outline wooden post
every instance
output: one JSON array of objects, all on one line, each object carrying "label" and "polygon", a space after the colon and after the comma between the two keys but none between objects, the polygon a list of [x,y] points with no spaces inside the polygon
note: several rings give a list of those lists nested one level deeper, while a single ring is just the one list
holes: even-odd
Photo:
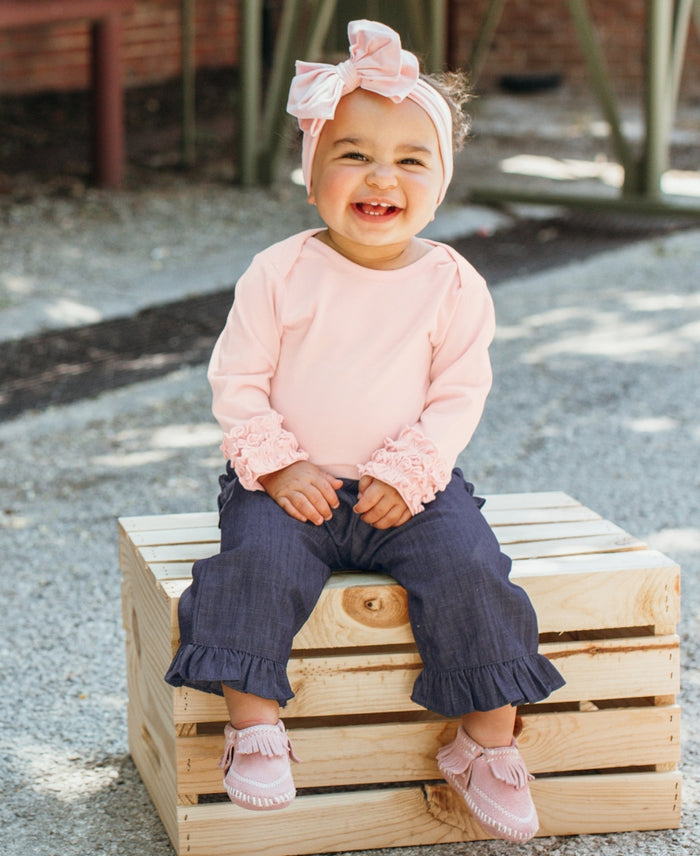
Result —
[{"label": "wooden post", "polygon": [[265,184],[273,179],[284,141],[281,130],[286,119],[285,107],[287,96],[287,88],[293,72],[292,62],[296,57],[314,61],[321,55],[324,43],[336,9],[337,0],[315,0],[314,5],[315,9],[306,42],[300,32],[299,0],[286,0],[281,22],[275,45],[275,55],[267,99],[265,105],[265,116],[261,133],[260,150],[257,162],[258,179]]},{"label": "wooden post", "polygon": [[474,87],[481,73],[504,7],[506,0],[489,0],[487,8],[478,30],[472,50],[470,61],[470,82]]},{"label": "wooden post", "polygon": [[447,4],[446,0],[434,0],[434,2],[428,2],[429,9],[433,11],[431,16],[429,12],[430,20],[430,49],[429,53],[430,65],[430,71],[443,71],[446,64],[447,9]]},{"label": "wooden post", "polygon": [[293,72],[293,51],[296,47],[296,37],[298,29],[301,6],[300,0],[285,0],[275,40],[272,67],[268,84],[260,137],[260,149],[257,162],[259,180],[264,184],[270,183],[273,179],[280,146],[279,140],[285,117],[285,103],[289,81]]},{"label": "wooden post", "polygon": [[120,52],[121,25],[119,11],[114,12],[92,23],[93,128],[92,141],[95,178],[98,185],[110,188],[117,188],[122,181],[125,152],[124,129],[124,117]]},{"label": "wooden post", "polygon": [[240,89],[241,87],[239,142],[239,165],[238,178],[240,183],[247,186],[253,185],[258,181],[257,166],[257,156],[259,137],[259,113],[262,90],[262,4],[261,0],[243,0],[241,7],[242,14],[241,29],[241,60]]},{"label": "wooden post", "polygon": [[193,166],[196,156],[195,84],[196,69],[194,45],[194,6],[195,0],[181,0],[181,26],[182,100],[182,161],[187,166]]},{"label": "wooden post", "polygon": [[586,60],[592,84],[611,130],[612,142],[625,174],[625,189],[629,189],[630,184],[637,185],[637,168],[628,142],[623,133],[621,122],[614,94],[611,86],[609,73],[592,24],[585,0],[567,0],[581,48]]}]

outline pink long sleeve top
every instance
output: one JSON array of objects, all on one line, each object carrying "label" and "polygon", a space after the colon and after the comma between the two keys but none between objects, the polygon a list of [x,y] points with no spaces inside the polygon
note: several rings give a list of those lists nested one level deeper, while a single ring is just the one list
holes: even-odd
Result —
[{"label": "pink long sleeve top", "polygon": [[224,432],[222,448],[245,489],[263,489],[257,478],[300,460],[309,460],[337,477],[355,479],[367,473],[396,487],[414,515],[446,485],[457,457],[469,441],[479,421],[492,380],[488,349],[494,333],[494,308],[483,278],[455,250],[436,242],[428,242],[428,252],[414,264],[395,270],[372,270],[353,263],[314,237],[314,229],[281,241],[256,256],[237,284],[233,307],[212,354],[208,375],[213,392],[213,412]]}]

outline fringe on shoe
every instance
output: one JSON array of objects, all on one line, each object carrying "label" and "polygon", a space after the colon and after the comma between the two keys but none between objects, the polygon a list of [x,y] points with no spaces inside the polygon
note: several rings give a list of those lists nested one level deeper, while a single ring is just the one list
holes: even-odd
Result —
[{"label": "fringe on shoe", "polygon": [[484,755],[491,771],[495,778],[519,790],[535,778],[529,773],[524,762],[517,749],[517,745],[513,739],[511,746],[503,749],[485,750]]},{"label": "fringe on shoe", "polygon": [[457,738],[449,744],[439,750],[436,757],[440,768],[451,773],[458,775],[465,773],[472,764],[473,760],[482,753],[470,751],[471,747],[466,746],[462,741]]},{"label": "fringe on shoe", "polygon": [[234,753],[247,754],[259,753],[267,757],[282,756],[287,755],[295,762],[299,764],[300,760],[295,754],[290,740],[286,732],[279,730],[277,726],[258,725],[239,730],[231,728],[223,754],[217,766],[227,772],[233,760]]}]

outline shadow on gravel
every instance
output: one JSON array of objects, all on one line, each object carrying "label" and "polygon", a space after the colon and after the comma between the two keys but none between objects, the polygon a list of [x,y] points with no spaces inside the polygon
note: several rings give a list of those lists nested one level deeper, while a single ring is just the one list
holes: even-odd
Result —
[{"label": "shadow on gravel", "polygon": [[[92,397],[101,392],[169,374],[178,368],[206,363],[229,310],[234,294],[233,286],[225,290],[143,310],[132,316],[69,329],[45,332],[19,340],[0,343],[0,419],[14,418],[27,411]],[[594,255],[685,228],[684,223],[596,214],[577,214],[546,220],[524,220],[509,228],[487,235],[473,234],[451,242],[486,278],[492,288],[502,282],[580,261]]]}]

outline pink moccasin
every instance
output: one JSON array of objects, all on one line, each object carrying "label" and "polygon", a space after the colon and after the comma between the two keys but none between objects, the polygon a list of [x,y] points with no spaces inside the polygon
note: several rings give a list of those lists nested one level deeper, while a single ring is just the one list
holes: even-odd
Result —
[{"label": "pink moccasin", "polygon": [[514,739],[510,746],[495,748],[484,748],[470,738],[461,725],[455,740],[440,750],[437,756],[438,766],[445,779],[462,798],[480,826],[497,838],[518,842],[524,842],[532,838],[538,830],[538,817],[531,797],[528,783],[534,778],[528,772]]},{"label": "pink moccasin", "polygon": [[237,730],[230,723],[225,726],[225,749],[219,765],[225,772],[224,785],[231,801],[244,808],[262,811],[286,808],[294,799],[296,794],[290,768],[290,758],[298,762],[281,720],[276,725],[260,724]]}]

